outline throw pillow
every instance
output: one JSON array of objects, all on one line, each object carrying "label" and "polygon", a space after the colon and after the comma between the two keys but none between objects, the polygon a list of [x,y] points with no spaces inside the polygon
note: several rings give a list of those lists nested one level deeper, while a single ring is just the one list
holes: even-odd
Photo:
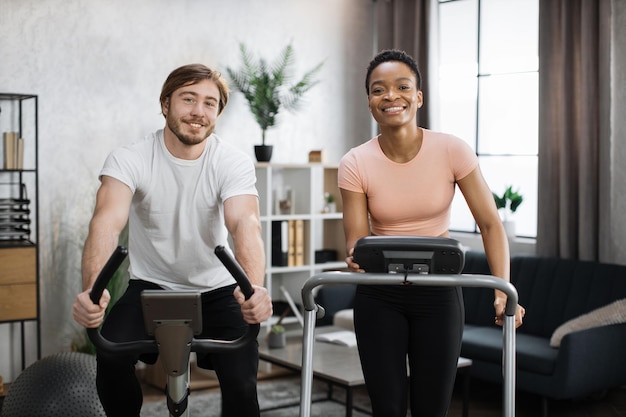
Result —
[{"label": "throw pillow", "polygon": [[596,327],[626,322],[626,298],[617,301],[570,320],[564,323],[555,330],[551,337],[550,342],[550,347],[559,347],[562,339],[567,334],[573,332]]},{"label": "throw pillow", "polygon": [[337,312],[333,317],[333,325],[344,328],[349,330],[354,331],[354,314],[353,309],[345,309]]}]

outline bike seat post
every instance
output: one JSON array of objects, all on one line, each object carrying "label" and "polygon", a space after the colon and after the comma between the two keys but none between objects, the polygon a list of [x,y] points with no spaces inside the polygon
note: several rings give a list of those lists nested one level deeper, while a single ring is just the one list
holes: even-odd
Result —
[{"label": "bike seat post", "polygon": [[166,391],[168,408],[172,417],[188,416],[189,378],[189,362],[193,337],[200,333],[202,328],[201,303],[201,297],[199,292],[191,291],[181,291],[143,290],[141,297],[146,329],[149,335],[153,335],[157,343],[159,354],[164,370],[167,375],[167,384]]},{"label": "bike seat post", "polygon": [[190,390],[189,375],[189,364],[191,341],[193,338],[193,332],[188,321],[180,320],[174,320],[170,321],[161,321],[155,328],[154,335],[157,343],[162,364],[167,376],[167,402],[168,408],[172,417],[188,416],[188,399]]}]

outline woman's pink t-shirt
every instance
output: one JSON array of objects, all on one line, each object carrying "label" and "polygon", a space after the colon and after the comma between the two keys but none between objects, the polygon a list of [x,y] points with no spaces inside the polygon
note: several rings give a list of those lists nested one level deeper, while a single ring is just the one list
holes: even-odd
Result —
[{"label": "woman's pink t-shirt", "polygon": [[397,163],[387,158],[382,151],[377,137],[351,150],[340,160],[338,186],[345,190],[366,194],[372,235],[399,235],[438,236],[446,234],[449,228],[451,203],[454,195],[456,182],[471,173],[478,165],[478,159],[475,153],[467,143],[455,136],[424,129],[422,145],[417,155],[408,163]]}]

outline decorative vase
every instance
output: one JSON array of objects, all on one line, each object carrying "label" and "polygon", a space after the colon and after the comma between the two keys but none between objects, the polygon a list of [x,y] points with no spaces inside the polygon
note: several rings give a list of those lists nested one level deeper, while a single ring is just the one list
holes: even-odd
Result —
[{"label": "decorative vase", "polygon": [[268,344],[269,348],[281,348],[286,346],[286,336],[285,332],[275,333],[270,331],[268,339]]},{"label": "decorative vase", "polygon": [[269,162],[271,159],[273,149],[273,145],[255,145],[254,150],[255,148],[255,155],[258,162]]}]

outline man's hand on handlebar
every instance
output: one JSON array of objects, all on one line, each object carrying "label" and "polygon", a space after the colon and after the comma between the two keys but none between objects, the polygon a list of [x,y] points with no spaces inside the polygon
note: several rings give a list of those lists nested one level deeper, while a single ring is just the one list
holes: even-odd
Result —
[{"label": "man's hand on handlebar", "polygon": [[94,304],[90,298],[91,289],[78,294],[73,305],[73,316],[75,321],[85,328],[95,328],[102,324],[104,317],[106,308],[110,301],[110,293],[105,289],[99,301],[99,304]]},{"label": "man's hand on handlebar", "polygon": [[268,319],[273,313],[271,298],[266,288],[265,287],[253,285],[254,293],[247,301],[244,296],[238,285],[233,294],[237,301],[241,306],[241,310],[245,321],[250,324],[255,324],[260,323]]}]

